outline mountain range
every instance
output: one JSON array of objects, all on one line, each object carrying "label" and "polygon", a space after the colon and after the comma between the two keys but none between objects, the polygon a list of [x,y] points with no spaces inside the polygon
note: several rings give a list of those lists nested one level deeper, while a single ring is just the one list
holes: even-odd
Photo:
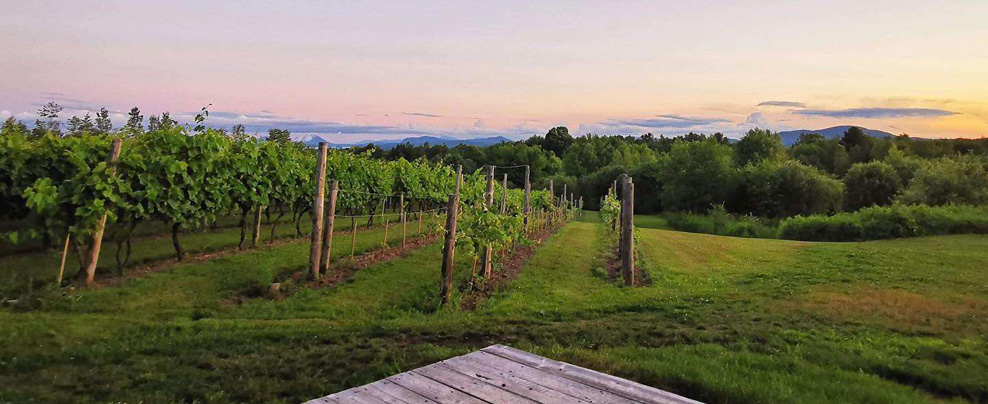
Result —
[{"label": "mountain range", "polygon": [[[819,134],[829,139],[842,137],[844,133],[853,126],[846,125],[816,130],[808,130],[804,129],[778,132],[784,145],[791,146],[796,143],[801,135],[810,133]],[[869,136],[878,138],[893,137],[894,135],[890,133],[878,130],[869,129],[858,126]]]},{"label": "mountain range", "polygon": [[[375,141],[367,140],[349,143],[333,143],[318,135],[314,135],[304,143],[310,147],[316,147],[320,141],[326,141],[329,148],[340,148],[363,147],[369,144],[373,144],[385,150],[393,148],[400,144],[408,143],[414,146],[420,146],[427,143],[431,145],[445,145],[449,147],[454,147],[462,144],[483,147],[489,146],[504,142],[513,142],[513,140],[503,136],[464,139],[442,136],[422,136],[399,139],[390,139]],[[853,126],[843,125],[816,130],[802,129],[778,132],[784,145],[791,146],[796,143],[801,135],[813,133],[821,135],[829,139],[842,137],[844,133]],[[892,137],[896,135],[887,132],[860,127],[868,136],[880,138]]]},{"label": "mountain range", "polygon": [[465,139],[460,139],[451,137],[427,136],[411,137],[398,140],[393,139],[374,141],[368,140],[350,143],[330,143],[327,139],[323,138],[318,135],[314,135],[310,139],[305,141],[306,146],[317,147],[319,142],[327,141],[327,146],[331,148],[340,148],[363,147],[369,144],[373,144],[385,150],[393,148],[400,144],[408,143],[414,146],[420,146],[427,143],[431,145],[445,145],[449,147],[453,147],[463,144],[484,147],[493,145],[504,142],[511,142],[514,140],[501,136]]}]

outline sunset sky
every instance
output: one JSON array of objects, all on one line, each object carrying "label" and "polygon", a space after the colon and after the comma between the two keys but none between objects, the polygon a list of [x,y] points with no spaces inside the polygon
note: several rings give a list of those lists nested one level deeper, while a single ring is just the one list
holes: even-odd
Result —
[{"label": "sunset sky", "polygon": [[988,1],[835,1],[805,2],[671,1],[450,2],[296,1],[162,2],[164,1],[3,1],[0,19],[0,113],[33,123],[38,106],[52,100],[66,106],[62,118],[107,106],[121,124],[125,110],[138,105],[146,115],[169,111],[183,120],[210,103],[210,124],[221,128],[244,122],[252,132],[280,126],[298,134],[321,133],[334,140],[382,139],[426,134],[471,137],[502,135],[519,139],[564,124],[574,134],[675,134],[719,131],[734,137],[754,126],[776,130],[817,129],[846,124],[923,137],[988,137]]}]

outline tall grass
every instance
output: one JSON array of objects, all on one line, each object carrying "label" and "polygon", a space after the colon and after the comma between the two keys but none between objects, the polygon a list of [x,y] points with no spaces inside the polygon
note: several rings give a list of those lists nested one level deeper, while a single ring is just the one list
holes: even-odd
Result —
[{"label": "tall grass", "polygon": [[696,233],[702,233],[723,235],[739,237],[764,238],[777,238],[777,230],[768,220],[749,215],[734,215],[727,212],[722,205],[717,205],[707,215],[679,212],[668,212],[662,215],[669,227],[677,230]]},{"label": "tall grass", "polygon": [[976,233],[988,233],[988,206],[950,205],[933,207],[925,205],[894,205],[885,207],[875,206],[848,213],[840,213],[830,216],[819,215],[790,217],[782,221],[779,227],[779,236],[784,239],[815,241],[854,241],[951,234]]}]

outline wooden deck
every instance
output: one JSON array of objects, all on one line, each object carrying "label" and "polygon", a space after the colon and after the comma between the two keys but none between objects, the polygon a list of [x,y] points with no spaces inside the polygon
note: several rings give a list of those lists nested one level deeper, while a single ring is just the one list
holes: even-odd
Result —
[{"label": "wooden deck", "polygon": [[502,345],[494,345],[484,349],[403,373],[372,383],[306,402],[306,404],[343,403],[436,403],[440,404],[453,403],[479,404],[488,403],[537,403],[568,404],[572,403],[657,404],[695,404],[699,402],[634,382],[573,365],[549,359]]}]

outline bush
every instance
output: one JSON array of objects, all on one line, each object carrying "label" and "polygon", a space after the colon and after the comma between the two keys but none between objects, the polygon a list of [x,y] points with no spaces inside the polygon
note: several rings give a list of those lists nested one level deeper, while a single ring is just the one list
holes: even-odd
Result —
[{"label": "bush", "polygon": [[928,162],[916,172],[915,176],[909,186],[902,194],[898,201],[907,204],[925,204],[933,206],[949,204],[961,204],[980,205],[988,203],[988,172],[985,168],[984,161],[975,156],[965,155],[951,158],[942,158]]},{"label": "bush", "polygon": [[786,217],[800,214],[807,215],[833,212],[839,209],[843,195],[843,186],[840,181],[833,179],[814,168],[791,160],[779,163],[766,161],[759,164],[746,166],[741,173],[741,184],[731,204],[731,210],[738,213],[769,217]]},{"label": "bush", "polygon": [[900,190],[902,182],[899,175],[891,165],[880,161],[873,161],[868,163],[857,163],[850,168],[843,180],[846,192],[844,202],[845,210],[852,211],[873,205],[884,206],[890,205]]},{"label": "bush", "polygon": [[727,145],[720,143],[714,138],[704,140],[692,142],[677,140],[663,160],[663,168],[659,179],[663,185],[662,194],[663,207],[672,210],[681,210],[695,212],[705,212],[715,205],[724,203],[734,190],[738,171],[733,166],[732,149]]},{"label": "bush", "polygon": [[757,238],[777,238],[777,229],[757,217],[749,216],[738,216],[727,213],[721,205],[717,205],[706,215],[698,214],[671,212],[665,213],[663,217],[671,228],[681,231],[742,237]]},{"label": "bush", "polygon": [[951,205],[935,207],[924,205],[894,205],[884,207],[878,206],[868,207],[852,213],[841,213],[831,216],[798,216],[782,220],[779,229],[780,238],[787,239],[813,241],[854,241],[935,235],[973,233],[988,233],[988,206]]}]

